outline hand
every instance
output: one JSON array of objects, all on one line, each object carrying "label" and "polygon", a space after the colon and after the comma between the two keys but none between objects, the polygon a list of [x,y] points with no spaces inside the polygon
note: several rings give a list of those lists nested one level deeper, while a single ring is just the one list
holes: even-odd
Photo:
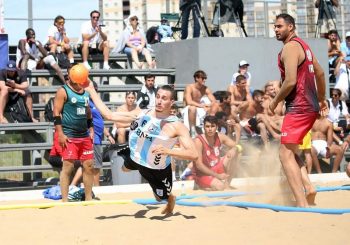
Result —
[{"label": "hand", "polygon": [[67,146],[67,142],[70,142],[67,136],[63,134],[59,134],[58,139],[59,144],[62,148],[66,148]]},{"label": "hand", "polygon": [[5,85],[6,83],[6,86],[13,88],[15,87],[15,81],[10,79],[7,79]]},{"label": "hand", "polygon": [[328,147],[326,147],[326,153],[325,158],[328,158],[326,159],[330,158],[330,148]]},{"label": "hand", "polygon": [[221,174],[217,174],[217,178],[220,180],[225,181],[228,179],[229,175],[225,173],[219,173]]},{"label": "hand", "polygon": [[324,101],[319,102],[320,109],[319,114],[322,116],[327,116],[329,111],[328,106],[326,100],[322,100]]},{"label": "hand", "polygon": [[164,155],[169,155],[169,150],[171,150],[161,145],[157,145],[153,147],[151,153],[157,155],[157,154]]},{"label": "hand", "polygon": [[93,144],[94,140],[94,131],[93,127],[90,127],[89,130],[90,131],[89,134]]},{"label": "hand", "polygon": [[236,147],[234,147],[234,148],[228,151],[226,155],[227,158],[230,159],[234,157],[236,153]]},{"label": "hand", "polygon": [[343,151],[345,152],[348,148],[349,147],[349,143],[347,141],[343,141],[345,142],[341,145]]},{"label": "hand", "polygon": [[144,48],[140,45],[136,47],[136,50],[140,53],[141,53],[143,49]]},{"label": "hand", "polygon": [[109,141],[111,144],[115,144],[115,142],[114,138],[110,135],[107,137]]}]

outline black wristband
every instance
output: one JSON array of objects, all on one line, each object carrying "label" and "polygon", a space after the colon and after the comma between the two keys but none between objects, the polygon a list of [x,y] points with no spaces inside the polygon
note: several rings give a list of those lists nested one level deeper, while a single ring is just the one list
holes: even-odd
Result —
[{"label": "black wristband", "polygon": [[90,118],[88,119],[87,120],[87,127],[89,128],[93,127],[93,120],[94,119]]},{"label": "black wristband", "polygon": [[57,125],[62,125],[62,121],[60,116],[55,116],[54,119],[54,123],[55,127]]}]

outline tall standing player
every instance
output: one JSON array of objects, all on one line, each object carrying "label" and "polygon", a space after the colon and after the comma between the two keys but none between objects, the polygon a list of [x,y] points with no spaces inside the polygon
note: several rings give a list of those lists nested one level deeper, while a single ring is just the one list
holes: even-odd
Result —
[{"label": "tall standing player", "polygon": [[269,105],[269,109],[273,112],[280,101],[286,100],[286,114],[282,124],[281,135],[280,159],[298,207],[308,207],[307,198],[304,193],[302,180],[301,167],[298,163],[298,145],[301,144],[304,136],[311,128],[319,113],[324,116],[327,112],[327,107],[325,99],[325,82],[324,73],[318,62],[314,57],[308,45],[295,34],[295,22],[293,17],[284,13],[276,17],[274,28],[277,40],[282,41],[284,46],[278,57],[278,65],[281,73],[282,85],[279,92]]}]

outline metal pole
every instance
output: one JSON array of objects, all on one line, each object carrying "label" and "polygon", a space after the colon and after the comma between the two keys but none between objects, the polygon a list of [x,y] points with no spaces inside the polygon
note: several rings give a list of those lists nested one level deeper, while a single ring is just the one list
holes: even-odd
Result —
[{"label": "metal pole", "polygon": [[32,0],[28,0],[28,26],[29,28],[33,28],[33,9]]},{"label": "metal pole", "polygon": [[269,31],[270,33],[269,27],[268,12],[269,14],[268,9],[268,3],[266,2],[264,2],[264,14],[265,30],[265,37],[269,37]]}]

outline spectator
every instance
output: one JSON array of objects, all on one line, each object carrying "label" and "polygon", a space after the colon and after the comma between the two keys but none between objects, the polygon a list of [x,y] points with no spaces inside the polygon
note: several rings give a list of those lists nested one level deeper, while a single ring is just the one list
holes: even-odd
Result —
[{"label": "spectator", "polygon": [[[182,21],[181,28],[181,39],[187,39],[188,35],[188,25],[190,13],[192,12],[193,24],[193,38],[198,38],[200,35],[200,22],[199,24],[200,13],[197,11],[200,11],[201,5],[201,1],[199,0],[194,0],[190,1],[184,0],[180,0],[180,4],[179,5],[181,13],[181,23]],[[197,4],[199,9],[197,9],[196,5]]]},{"label": "spectator", "polygon": [[247,61],[243,60],[242,59],[239,63],[238,67],[238,71],[233,74],[232,78],[231,85],[235,85],[236,84],[237,76],[242,75],[246,78],[247,84],[247,86],[250,86],[251,84],[251,74],[252,73],[248,72],[249,63]]},{"label": "spectator", "polygon": [[[139,107],[135,104],[136,98],[136,93],[132,91],[127,91],[125,97],[125,103],[117,108],[117,112],[141,112]],[[129,129],[129,127],[124,127],[115,122],[113,126],[113,132],[116,132],[117,136],[117,141],[119,144],[123,144],[124,143],[127,141],[126,134]]]},{"label": "spectator", "polygon": [[205,84],[207,77],[206,73],[202,70],[198,70],[193,75],[195,82],[186,86],[184,93],[184,98],[186,106],[182,111],[184,123],[190,130],[192,138],[195,136],[196,132],[195,126],[200,126],[202,120],[206,114],[213,115],[218,111],[219,106],[216,100],[211,91]]},{"label": "spectator", "polygon": [[265,95],[263,104],[264,110],[264,114],[267,115],[272,128],[277,132],[280,133],[281,128],[283,120],[285,110],[284,105],[284,101],[279,102],[273,114],[268,107],[271,102],[276,96],[277,92],[276,93],[275,83],[274,81],[270,81],[266,83],[265,88]]},{"label": "spectator", "polygon": [[239,75],[236,77],[236,81],[235,84],[232,84],[228,87],[228,91],[231,95],[231,105],[234,105],[232,106],[237,107],[245,101],[252,100],[249,90],[249,85],[247,85],[247,80],[245,76],[243,75]]},{"label": "spectator", "polygon": [[142,109],[153,109],[155,106],[155,97],[157,90],[157,86],[155,86],[155,76],[153,75],[145,75],[144,78],[145,82],[141,89],[137,94],[137,105]]},{"label": "spectator", "polygon": [[78,50],[82,55],[83,63],[86,68],[90,70],[91,68],[88,62],[88,55],[93,54],[102,53],[104,61],[103,65],[103,69],[107,70],[111,69],[108,63],[109,57],[109,44],[107,39],[107,35],[102,31],[102,26],[99,21],[100,16],[100,12],[94,9],[90,14],[91,20],[84,22],[81,26],[81,35],[78,42],[79,43]]},{"label": "spectator", "polygon": [[330,71],[333,75],[334,73],[334,69],[336,66],[336,62],[337,60],[340,56],[341,55],[340,44],[338,33],[336,30],[330,30],[328,33],[328,51],[329,65]]},{"label": "spectator", "polygon": [[46,51],[41,42],[35,39],[35,32],[32,28],[28,28],[25,33],[26,35],[26,39],[20,39],[18,45],[16,55],[16,61],[17,67],[23,70],[43,69],[45,65],[50,65],[55,71],[63,85],[65,82],[65,80],[61,70],[56,61],[54,56]]},{"label": "spectator", "polygon": [[[60,53],[65,53],[68,57],[70,63],[73,64],[74,62],[74,54],[72,49],[71,48],[70,44],[70,40],[67,35],[65,27],[64,28],[65,23],[65,19],[63,16],[59,15],[54,19],[54,24],[50,27],[48,31],[47,38],[44,43],[45,47],[53,54]],[[68,67],[63,67],[66,68]]]},{"label": "spectator", "polygon": [[340,56],[340,58],[338,59],[336,67],[334,73],[336,77],[336,81],[335,88],[340,89],[342,93],[341,100],[345,100],[349,99],[349,94],[350,68],[350,56]]},{"label": "spectator", "polygon": [[171,28],[167,19],[166,18],[162,18],[161,23],[158,27],[157,32],[159,36],[160,40],[160,42],[171,42],[175,40],[172,38],[173,32]]},{"label": "spectator", "polygon": [[344,57],[350,57],[350,31],[347,31],[345,37],[345,41],[341,42],[340,47],[342,53]]},{"label": "spectator", "polygon": [[316,9],[317,7],[319,12],[318,21],[318,28],[320,28],[320,37],[325,38],[327,38],[329,30],[335,30],[336,28],[336,16],[335,7],[339,7],[339,3],[338,0],[316,0],[315,5]]},{"label": "spectator", "polygon": [[314,165],[317,173],[322,173],[319,162],[318,157],[319,156],[323,158],[329,158],[334,155],[335,156],[333,164],[332,172],[337,172],[339,168],[341,161],[343,157],[343,151],[341,147],[333,143],[333,128],[331,123],[326,117],[320,116],[315,122],[313,126],[311,131],[312,139],[312,144],[311,153]]},{"label": "spectator", "polygon": [[[93,176],[94,176],[93,181],[94,186],[99,186],[100,169],[101,169],[103,164],[102,151],[102,144],[103,136],[105,135],[108,141],[112,144],[116,143],[115,142],[114,138],[112,137],[107,128],[105,128],[103,118],[101,114],[96,107],[93,101],[89,99],[89,105],[91,112],[93,120],[94,138],[93,143],[94,155]],[[95,90],[98,91],[98,88],[97,83],[93,82]]]},{"label": "spectator", "polygon": [[135,15],[131,15],[126,19],[124,21],[126,27],[123,32],[122,36],[118,41],[116,46],[113,52],[119,53],[122,52],[126,54],[132,58],[133,62],[135,62],[138,68],[141,69],[143,65],[139,58],[145,58],[150,69],[155,67],[150,51],[147,47],[147,43],[144,31],[139,24],[139,18]]},{"label": "spectator", "polygon": [[33,117],[32,106],[32,99],[31,95],[28,90],[29,86],[29,83],[26,76],[25,72],[16,68],[16,63],[11,60],[7,63],[6,69],[0,70],[0,123],[8,123],[7,119],[4,116],[4,112],[6,105],[10,100],[15,101],[19,96],[23,96],[25,99],[26,105],[28,109],[29,115],[32,119],[34,123],[38,121]]},{"label": "spectator", "polygon": [[[198,159],[194,161],[195,183],[202,189],[219,190],[230,189],[230,184],[233,177],[234,171],[237,167],[236,162],[238,156],[235,142],[225,135],[217,132],[218,126],[218,119],[214,116],[206,116],[204,119],[204,133],[197,136],[194,140],[198,154]],[[226,146],[228,150],[222,158],[223,153],[221,150],[222,146]]]},{"label": "spectator", "polygon": [[[332,97],[327,100],[329,109],[329,112],[327,116],[328,120],[333,124],[333,129],[336,133],[340,134],[341,137],[344,137],[343,132],[350,128],[350,117],[346,103],[340,99],[342,93],[341,90],[335,88],[331,90],[331,96]],[[339,119],[341,115],[345,117],[346,121],[342,120]]]}]

